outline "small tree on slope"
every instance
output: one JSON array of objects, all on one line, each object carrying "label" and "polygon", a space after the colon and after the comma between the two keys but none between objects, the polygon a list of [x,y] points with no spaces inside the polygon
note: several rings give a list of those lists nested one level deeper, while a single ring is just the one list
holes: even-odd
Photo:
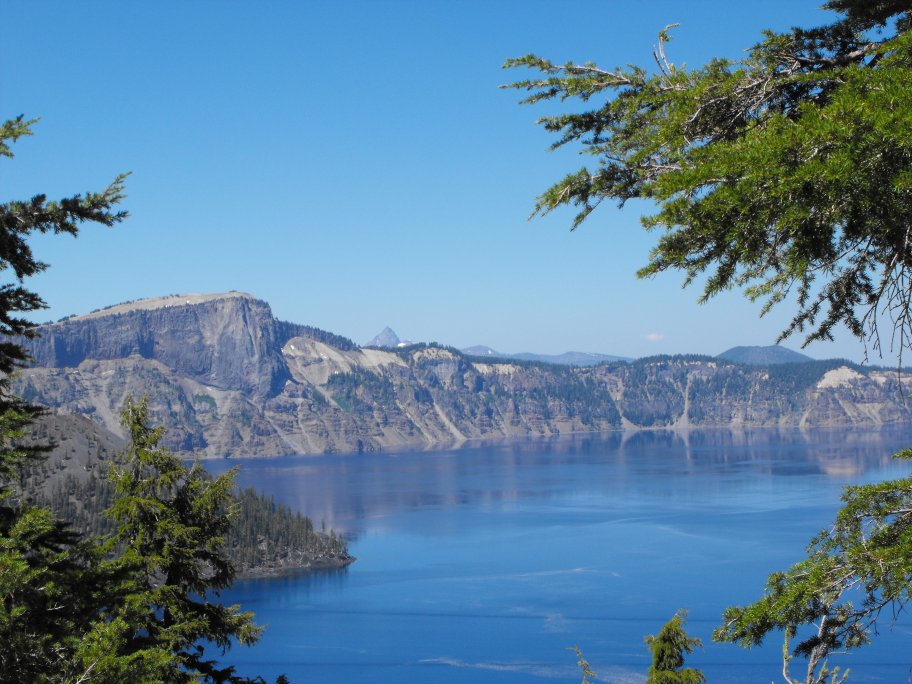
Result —
[{"label": "small tree on slope", "polygon": [[698,670],[684,667],[684,655],[692,653],[694,649],[702,646],[701,639],[687,636],[684,627],[686,611],[680,610],[662,628],[658,634],[645,637],[645,641],[652,654],[652,663],[649,669],[646,684],[702,684],[706,677]]}]

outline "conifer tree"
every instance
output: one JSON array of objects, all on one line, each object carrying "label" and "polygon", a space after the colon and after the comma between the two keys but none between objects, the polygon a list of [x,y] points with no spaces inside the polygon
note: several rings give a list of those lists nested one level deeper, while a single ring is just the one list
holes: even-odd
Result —
[{"label": "conifer tree", "polygon": [[234,571],[223,544],[231,522],[235,469],[211,479],[198,462],[189,467],[159,444],[165,430],[150,426],[146,399],[135,402],[129,400],[122,414],[122,423],[130,440],[121,466],[111,467],[116,500],[108,513],[119,526],[105,548],[118,554],[116,559],[103,565],[115,592],[103,617],[81,645],[79,660],[95,682],[150,681],[175,682],[247,682],[206,655],[206,642],[225,652],[235,639],[240,644],[253,644],[261,635],[251,613],[242,612],[238,606],[224,606],[213,599],[232,582]]},{"label": "conifer tree", "polygon": [[658,634],[645,637],[645,641],[652,654],[652,663],[649,669],[646,684],[701,684],[706,681],[704,675],[699,670],[683,667],[685,654],[689,654],[702,645],[701,640],[687,635],[684,629],[686,611],[680,610],[662,628]]},{"label": "conifer tree", "polygon": [[[900,360],[912,343],[912,7],[907,0],[831,0],[823,5],[837,15],[830,24],[778,33],[767,31],[740,61],[715,59],[696,69],[676,65],[668,58],[669,26],[659,34],[654,71],[638,67],[603,69],[590,62],[559,65],[533,54],[506,62],[506,66],[535,68],[543,75],[506,86],[530,92],[524,104],[579,99],[584,109],[540,118],[545,129],[558,135],[553,147],[579,143],[596,165],[566,176],[539,196],[534,213],[546,213],[563,206],[578,206],[574,229],[604,201],[651,200],[656,211],[641,221],[647,229],[664,229],[640,277],[676,268],[685,274],[685,285],[703,277],[702,302],[730,288],[742,288],[749,299],[764,301],[761,314],[780,304],[795,305],[794,317],[779,338],[800,332],[807,342],[832,339],[833,329],[842,323],[868,347],[881,352],[881,320],[891,329],[885,339]],[[866,644],[887,615],[897,616],[912,598],[912,477],[884,483],[847,488],[837,520],[810,543],[805,560],[770,576],[765,596],[749,606],[730,608],[713,638],[752,646],[777,629],[784,633],[783,677],[793,683],[788,667],[795,656],[807,657],[806,684],[839,678],[825,663],[830,654]]]},{"label": "conifer tree", "polygon": [[744,287],[750,300],[764,300],[763,312],[784,301],[796,305],[795,315],[781,336],[804,332],[806,341],[830,339],[838,323],[879,349],[879,315],[891,316],[895,352],[912,344],[912,244],[909,227],[912,223],[912,79],[912,11],[907,0],[832,0],[823,6],[839,16],[832,24],[782,33],[769,32],[738,61],[717,58],[696,69],[674,64],[667,52],[672,26],[660,32],[653,71],[637,66],[607,70],[590,62],[559,65],[533,54],[507,61],[505,67],[529,67],[543,75],[504,86],[529,91],[524,103],[579,100],[584,110],[541,117],[539,122],[558,137],[552,148],[575,144],[595,163],[556,182],[537,199],[535,215],[566,206],[579,207],[572,226],[580,226],[602,202],[644,199],[655,202],[656,212],[641,219],[645,228],[663,230],[640,277],[674,269],[685,272],[685,285],[705,275],[701,302],[732,287]]},{"label": "conifer tree", "polygon": [[[33,337],[35,326],[23,315],[46,307],[42,297],[25,287],[24,280],[48,267],[34,257],[27,239],[36,233],[77,234],[83,222],[112,226],[126,218],[126,212],[113,210],[123,198],[124,176],[119,176],[104,191],[49,201],[44,195],[0,204],[0,271],[6,271],[9,282],[0,285],[0,684],[79,682],[249,682],[207,656],[204,641],[224,652],[233,640],[249,644],[260,635],[251,615],[211,600],[233,580],[234,569],[224,553],[223,542],[232,512],[233,473],[211,480],[198,464],[189,468],[157,444],[163,430],[150,428],[145,402],[128,405],[123,418],[131,439],[128,462],[114,473],[117,498],[111,512],[119,530],[103,544],[80,536],[48,510],[25,500],[20,485],[24,465],[41,457],[46,448],[23,445],[21,439],[42,409],[18,398],[11,391],[10,378],[28,359],[16,337]],[[34,122],[18,117],[0,124],[0,157],[12,157],[11,144],[30,133]]]},{"label": "conifer tree", "polygon": [[[46,510],[23,500],[17,485],[23,464],[42,456],[42,447],[25,447],[18,441],[41,409],[17,398],[10,390],[10,376],[26,362],[26,354],[15,338],[34,336],[34,325],[22,315],[45,308],[43,299],[25,286],[23,280],[44,270],[46,265],[34,257],[27,240],[35,233],[78,234],[81,223],[96,223],[110,227],[124,219],[127,213],[112,209],[123,197],[123,175],[100,193],[87,193],[49,202],[41,193],[25,201],[13,201],[0,204],[0,269],[9,281],[0,284],[0,598],[0,682],[64,681],[71,675],[71,651],[93,614],[91,606],[99,594],[91,569],[94,550]],[[0,123],[0,157],[12,158],[11,144],[30,133],[34,121],[20,117]]]}]

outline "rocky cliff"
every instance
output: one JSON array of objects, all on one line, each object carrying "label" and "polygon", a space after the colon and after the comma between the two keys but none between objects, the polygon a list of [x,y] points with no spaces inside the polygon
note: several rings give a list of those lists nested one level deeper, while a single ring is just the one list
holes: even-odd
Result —
[{"label": "rocky cliff", "polygon": [[454,349],[423,345],[394,350],[359,348],[347,339],[314,328],[275,320],[267,304],[246,294],[180,295],[124,304],[45,326],[27,346],[37,365],[24,371],[15,383],[23,397],[67,412],[83,414],[118,433],[117,413],[128,395],[149,395],[154,418],[167,426],[169,446],[178,452],[215,458],[303,453],[345,452],[457,444],[467,440],[549,435],[571,432],[654,427],[879,425],[907,422],[911,416],[895,371],[864,369],[838,360],[756,368],[706,357],[666,357],[581,368],[467,356]]},{"label": "rocky cliff", "polygon": [[31,356],[39,366],[58,368],[77,368],[87,360],[112,361],[134,357],[156,362],[172,371],[175,375],[196,378],[218,389],[239,390],[254,397],[262,397],[279,392],[288,376],[280,351],[282,342],[268,304],[241,293],[230,293],[223,295],[191,295],[164,297],[116,306],[43,328],[39,337],[28,345]]}]

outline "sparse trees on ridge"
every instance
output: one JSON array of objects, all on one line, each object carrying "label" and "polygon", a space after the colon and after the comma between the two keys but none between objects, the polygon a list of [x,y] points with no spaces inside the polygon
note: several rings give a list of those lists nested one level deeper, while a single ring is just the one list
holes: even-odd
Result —
[{"label": "sparse trees on ridge", "polygon": [[[583,110],[542,117],[539,122],[558,137],[552,147],[579,144],[595,165],[562,178],[539,197],[533,214],[547,213],[565,205],[579,208],[572,225],[576,229],[604,200],[650,199],[656,212],[642,219],[646,229],[664,229],[640,277],[674,269],[684,271],[686,285],[705,275],[701,302],[731,287],[743,288],[748,299],[763,301],[761,315],[775,305],[795,306],[793,318],[780,337],[801,333],[805,342],[830,339],[840,323],[876,352],[889,349],[900,357],[912,344],[912,8],[907,0],[832,0],[823,6],[838,15],[831,24],[781,33],[767,32],[740,62],[716,58],[698,69],[675,66],[667,51],[671,26],[660,32],[653,71],[637,67],[606,70],[591,63],[559,65],[534,55],[508,60],[506,67],[530,67],[542,75],[505,86],[529,92],[523,103],[580,100]],[[750,606],[729,608],[713,638],[751,646],[778,629],[785,635],[783,677],[790,683],[816,684],[840,678],[826,666],[828,655],[862,645],[912,599],[912,477],[880,484],[847,487],[836,522],[810,542],[807,558],[784,572],[771,574],[765,596]],[[796,680],[788,670],[794,656],[807,657],[807,674]]]}]

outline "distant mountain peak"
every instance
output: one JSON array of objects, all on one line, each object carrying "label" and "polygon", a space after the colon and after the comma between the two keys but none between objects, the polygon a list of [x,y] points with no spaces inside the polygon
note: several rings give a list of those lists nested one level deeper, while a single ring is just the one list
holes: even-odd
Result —
[{"label": "distant mountain peak", "polygon": [[808,356],[779,345],[770,345],[766,346],[737,346],[723,352],[716,357],[734,362],[749,365],[773,365],[791,363],[800,363],[815,360]]},{"label": "distant mountain peak", "polygon": [[397,334],[388,326],[369,341],[365,346],[372,347],[378,347],[395,348],[400,346],[401,341]]}]

